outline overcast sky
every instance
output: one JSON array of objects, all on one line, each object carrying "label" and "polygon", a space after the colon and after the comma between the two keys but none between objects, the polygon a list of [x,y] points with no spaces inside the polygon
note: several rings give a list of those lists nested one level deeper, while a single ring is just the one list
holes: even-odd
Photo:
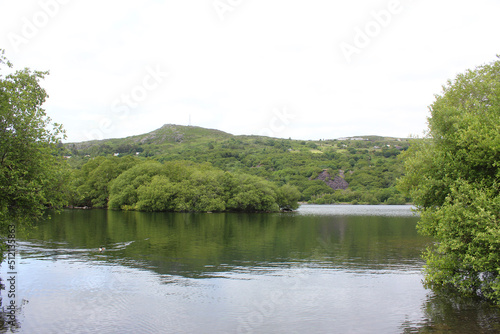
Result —
[{"label": "overcast sky", "polygon": [[500,51],[499,0],[382,0],[339,1],[335,0],[87,0],[0,0],[0,44],[15,67],[50,71],[50,75],[42,84],[51,96],[44,105],[49,116],[66,128],[69,141],[122,137],[149,132],[167,123],[214,128],[234,134],[254,134],[297,139],[325,139],[361,135],[380,135],[402,137],[421,135],[426,127],[428,108],[447,80],[466,70],[495,60]]}]

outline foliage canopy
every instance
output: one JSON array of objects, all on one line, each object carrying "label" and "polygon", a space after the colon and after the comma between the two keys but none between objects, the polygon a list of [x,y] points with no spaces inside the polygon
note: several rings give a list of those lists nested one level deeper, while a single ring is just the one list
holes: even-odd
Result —
[{"label": "foliage canopy", "polygon": [[[0,74],[0,222],[4,223],[15,221],[33,221],[39,218],[47,207],[60,207],[66,203],[67,164],[56,153],[59,142],[64,133],[61,125],[52,122],[41,106],[47,98],[47,92],[38,84],[49,72],[34,71],[26,68],[4,76]],[[0,49],[0,66],[11,68],[13,66],[4,56],[4,51]]]},{"label": "foliage canopy", "polygon": [[[187,161],[174,161],[161,163],[154,160],[141,160],[137,158],[131,158],[99,157],[86,163],[79,172],[80,176],[80,181],[75,198],[79,198],[82,204],[89,203],[92,207],[97,205],[114,209],[149,211],[194,211],[198,212],[215,211],[272,211],[297,209],[300,194],[295,187],[288,185],[280,187],[260,177],[252,175],[226,172],[216,168],[208,163],[199,164]],[[114,166],[108,173],[103,173],[109,166]],[[104,178],[97,175],[107,175]]]},{"label": "foliage canopy", "polygon": [[406,173],[398,186],[411,197],[421,213],[419,229],[422,234],[433,236],[438,243],[427,250],[426,283],[431,287],[438,288],[442,287],[455,289],[464,294],[479,295],[500,303],[500,128],[500,59],[459,75],[444,86],[442,94],[437,96],[430,108],[431,116],[428,120],[429,128],[426,138],[421,141],[416,141],[404,155]]}]

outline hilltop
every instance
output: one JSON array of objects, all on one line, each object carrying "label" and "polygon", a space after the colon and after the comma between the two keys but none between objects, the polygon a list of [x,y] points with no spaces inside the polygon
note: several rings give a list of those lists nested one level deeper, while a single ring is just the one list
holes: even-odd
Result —
[{"label": "hilltop", "polygon": [[289,184],[297,187],[302,195],[301,200],[319,203],[342,202],[377,203],[403,203],[409,200],[402,197],[394,187],[397,178],[402,175],[402,164],[396,157],[409,146],[409,139],[377,136],[358,136],[316,141],[284,139],[249,135],[234,135],[218,130],[189,126],[167,124],[149,133],[124,138],[99,140],[64,144],[64,153],[71,165],[77,170],[90,159],[99,156],[112,156],[117,157],[132,156],[139,159],[153,159],[161,162],[183,160],[201,163],[209,162],[214,167],[226,171],[256,175],[271,181],[278,185]]},{"label": "hilltop", "polygon": [[[233,135],[223,131],[195,126],[187,126],[171,124],[166,124],[161,127],[149,133],[121,138],[85,141],[81,142],[69,143],[63,145],[75,155],[89,155],[93,156],[118,153],[123,154],[140,153],[145,151],[150,148],[154,151],[153,155],[164,153],[174,147],[186,145],[194,145],[221,142],[232,138],[236,140],[245,141],[253,140],[262,142],[266,140],[279,142],[285,139],[251,135]],[[408,142],[409,139],[368,135],[364,136],[343,137],[336,139],[320,140],[316,141],[312,140],[287,140],[291,143],[302,143],[307,142],[311,152],[318,153],[317,147],[324,148],[330,146],[334,142],[342,142],[345,148],[353,147],[360,148],[370,148],[379,149],[384,146],[391,145],[404,147]]]},{"label": "hilltop", "polygon": [[231,137],[232,135],[223,131],[193,126],[185,126],[170,124],[166,124],[161,127],[149,133],[122,138],[86,141],[82,142],[64,144],[65,146],[72,149],[74,148],[78,151],[95,152],[97,147],[97,152],[100,152],[99,148],[106,145],[110,148],[115,148],[123,154],[125,146],[132,148],[134,147],[139,148],[144,145],[165,145],[179,143],[193,143],[199,141],[204,141],[212,139],[222,139]]}]

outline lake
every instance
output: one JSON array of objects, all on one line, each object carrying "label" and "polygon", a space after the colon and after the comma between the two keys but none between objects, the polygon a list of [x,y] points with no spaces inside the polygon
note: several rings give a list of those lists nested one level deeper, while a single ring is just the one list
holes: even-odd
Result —
[{"label": "lake", "polygon": [[[422,286],[422,266],[421,253],[433,240],[418,235],[415,228],[418,219],[407,206],[302,205],[297,212],[265,214],[214,213],[153,213],[98,210],[68,210],[45,221],[29,232],[17,231],[17,251],[14,269],[2,263],[0,274],[7,289],[2,292],[4,321],[9,320],[7,307],[13,299],[15,326],[4,323],[1,332],[36,333],[351,333],[500,333],[500,309],[474,299],[465,299],[450,295],[437,295]],[[8,298],[9,283],[7,279],[14,276],[15,298]]]}]

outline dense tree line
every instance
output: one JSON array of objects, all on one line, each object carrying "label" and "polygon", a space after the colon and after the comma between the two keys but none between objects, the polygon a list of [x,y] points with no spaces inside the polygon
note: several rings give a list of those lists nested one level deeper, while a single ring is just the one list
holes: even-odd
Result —
[{"label": "dense tree line", "polygon": [[131,157],[98,157],[90,160],[74,173],[72,204],[76,206],[103,207],[114,209],[150,211],[194,211],[198,212],[227,211],[263,212],[267,211],[290,210],[298,208],[299,191],[295,187],[288,185],[278,186],[274,183],[257,176],[247,174],[226,172],[216,168],[208,163],[199,164],[188,161],[168,161],[163,163],[155,160],[147,160]]},{"label": "dense tree line", "polygon": [[[404,204],[411,200],[403,195],[395,188],[396,180],[403,175],[402,163],[397,156],[409,146],[406,141],[387,140],[379,137],[369,137],[365,140],[347,140],[303,141],[250,136],[222,136],[218,133],[214,136],[209,132],[190,142],[173,143],[169,141],[162,143],[155,141],[150,144],[142,137],[133,142],[129,139],[105,141],[80,147],[69,161],[76,168],[80,168],[83,163],[96,155],[100,144],[107,149],[105,156],[112,152],[118,153],[120,157],[131,156],[148,157],[163,162],[184,160],[200,163],[209,162],[215,167],[226,172],[249,174],[265,178],[278,186],[288,185],[295,186],[300,192],[300,201],[314,203],[331,203]],[[343,178],[349,183],[349,191],[335,191],[324,182],[315,179],[325,169],[329,171],[332,178],[339,174],[339,170],[345,171]],[[201,131],[198,127],[177,127],[186,133],[185,138],[192,131]],[[133,153],[123,153],[118,152],[121,148],[130,146]],[[157,137],[164,138],[169,136],[163,133]],[[144,135],[147,139],[152,135]]]}]

